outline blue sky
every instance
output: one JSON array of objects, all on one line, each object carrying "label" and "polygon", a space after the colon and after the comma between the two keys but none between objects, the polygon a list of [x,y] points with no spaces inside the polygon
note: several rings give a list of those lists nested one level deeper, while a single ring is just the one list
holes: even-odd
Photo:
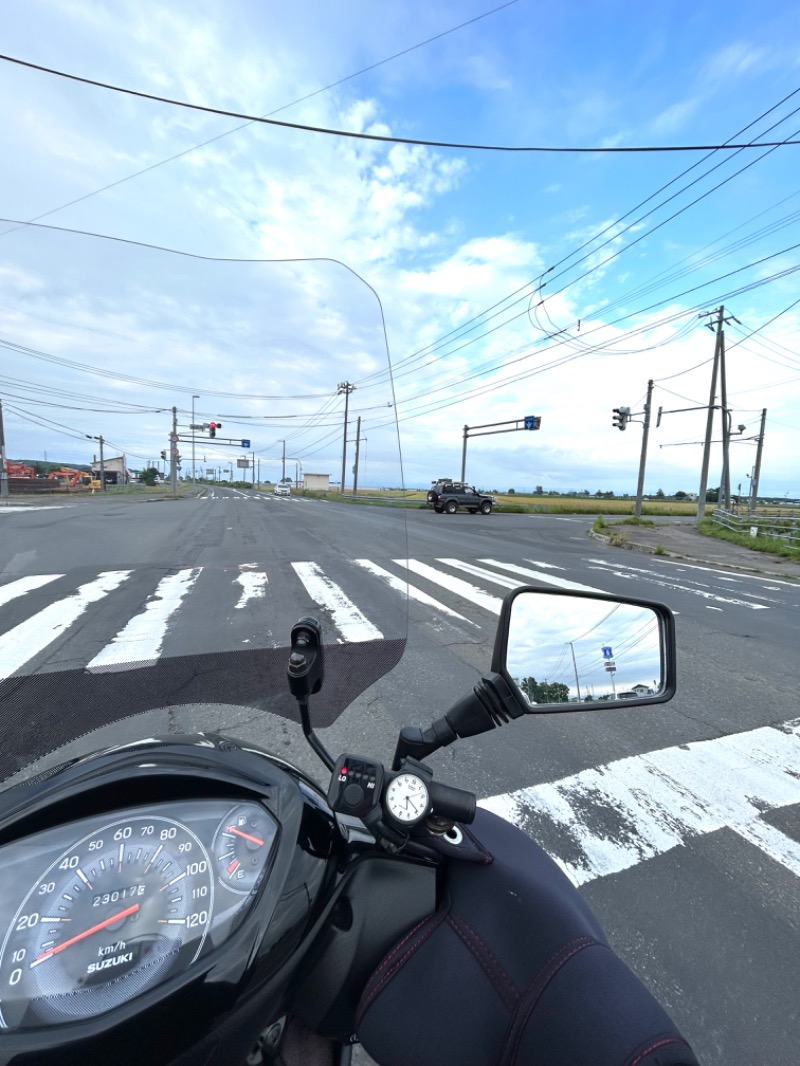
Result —
[{"label": "blue sky", "polygon": [[[333,257],[360,273],[380,296],[385,311],[408,484],[421,486],[460,469],[462,428],[540,414],[542,430],[472,440],[466,476],[486,488],[635,491],[641,428],[612,429],[612,407],[641,409],[649,377],[655,380],[654,408],[671,409],[707,404],[713,337],[697,315],[726,303],[729,390],[733,424],[747,427],[732,448],[732,482],[747,491],[762,408],[768,408],[761,493],[800,497],[800,360],[797,267],[800,262],[799,144],[768,151],[617,154],[507,154],[361,142],[257,125],[232,120],[127,97],[0,61],[1,216],[49,223],[205,255],[248,258]],[[520,0],[449,34],[445,32],[491,10],[492,3],[350,2],[117,3],[12,1],[0,8],[2,51],[7,55],[150,93],[300,123],[413,138],[487,144],[621,147],[799,139],[800,24],[786,4],[582,2],[556,8]],[[252,302],[236,304],[243,328],[232,330],[231,272],[218,265],[215,283],[173,257],[156,257],[144,282],[143,253],[97,240],[2,224],[0,233],[0,343],[0,381],[9,456],[88,461],[82,433],[103,434],[139,464],[164,446],[164,416],[124,405],[196,407],[204,421],[223,415],[250,437],[267,470],[287,433],[305,469],[339,473],[340,380],[355,382],[350,409],[362,418],[376,479],[381,420],[368,377],[383,360],[375,303],[354,297],[350,280],[338,288],[297,277],[296,303],[272,299],[268,327]],[[697,490],[705,415],[667,414],[652,434],[646,490]],[[278,419],[300,391],[311,396],[306,435]],[[99,193],[105,187],[212,138],[220,139]],[[114,373],[109,378],[64,365],[64,359]],[[719,483],[720,448],[713,454],[710,484]],[[443,32],[441,37],[388,62],[383,60]],[[209,466],[231,458],[209,447]],[[300,315],[312,295],[313,321]],[[50,363],[19,348],[56,357]],[[128,378],[161,382],[158,390]]]}]

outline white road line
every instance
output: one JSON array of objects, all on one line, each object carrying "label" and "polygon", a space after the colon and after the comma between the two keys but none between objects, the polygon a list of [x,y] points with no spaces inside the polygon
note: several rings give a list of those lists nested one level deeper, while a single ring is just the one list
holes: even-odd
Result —
[{"label": "white road line", "polygon": [[[717,568],[682,562],[678,563],[667,559],[661,559],[660,565],[671,567],[681,570],[688,569],[729,576],[731,572]],[[766,578],[762,574],[750,574],[743,572],[735,574],[736,579],[762,581]],[[798,583],[794,581],[786,581],[770,576],[768,579],[778,584],[798,589]],[[610,565],[607,560],[599,559],[588,559],[586,562]]]},{"label": "white road line", "polygon": [[79,587],[75,593],[51,604],[35,615],[0,636],[0,680],[10,677],[26,663],[37,655],[64,633],[92,603],[99,601],[129,577],[132,570],[103,572],[93,581]]},{"label": "white road line", "polygon": [[[478,560],[498,566],[525,577],[531,578],[556,587],[578,591],[605,593],[605,590],[543,573],[537,570],[532,570],[527,568],[490,559]],[[536,565],[541,565],[532,560],[524,560],[528,562],[532,562]],[[520,583],[516,581],[512,587],[516,587]]]},{"label": "white road line", "polygon": [[331,613],[334,624],[346,642],[362,642],[375,639],[382,639],[383,635],[362,613],[346,594],[325,575],[316,563],[310,562],[293,563],[291,565],[300,578],[312,599]]},{"label": "white road line", "polygon": [[414,559],[394,559],[395,564],[407,567],[411,571],[441,587],[497,615],[500,613],[502,602],[500,598],[493,596],[482,589],[463,580]]},{"label": "white road line", "polygon": [[45,505],[20,505],[22,506],[7,505],[0,508],[0,514],[11,513],[18,513],[32,511],[62,509],[66,507],[72,507],[76,505],[58,505],[49,504]]},{"label": "white road line", "polygon": [[755,610],[761,610],[770,609],[767,604],[755,603],[745,600],[720,596],[716,594],[664,579],[663,575],[653,570],[610,564],[600,560],[586,560],[597,565],[589,565],[589,569],[600,570],[618,577],[633,580],[643,576],[648,582],[657,586],[679,591],[682,591],[721,603],[745,607]]},{"label": "white road line", "polygon": [[392,588],[400,593],[426,605],[434,608],[446,614],[473,625],[478,625],[457,612],[416,587],[397,577],[378,565],[366,559],[355,559],[355,563],[369,572],[381,578]]},{"label": "white road line", "polygon": [[800,877],[800,844],[761,820],[764,811],[800,803],[800,718],[775,727],[765,727],[712,740],[681,745],[615,761],[553,782],[482,800],[480,804],[524,829],[530,824],[532,836],[545,834],[551,856],[577,885],[630,868],[698,837],[727,827],[767,853],[773,859]]},{"label": "white road line", "polygon": [[[548,570],[555,570],[564,571],[566,568],[542,561],[528,559],[527,561],[540,568]],[[491,562],[495,565],[499,565],[506,566],[506,564],[497,562],[493,560],[479,560],[486,562]]]},{"label": "white road line", "polygon": [[0,588],[0,607],[16,598],[41,587],[65,575],[62,574],[54,574],[52,575],[36,575],[20,578]]},{"label": "white road line", "polygon": [[240,564],[241,572],[235,581],[242,586],[242,593],[239,600],[235,606],[237,610],[245,607],[249,600],[263,598],[266,594],[266,589],[268,582],[268,576],[266,572],[253,570],[254,564]]},{"label": "white road line", "polygon": [[168,575],[162,579],[141,613],[133,617],[119,633],[89,663],[86,669],[96,672],[118,669],[124,666],[141,667],[151,665],[158,660],[171,617],[180,606],[184,598],[194,585],[203,568],[192,568]]}]

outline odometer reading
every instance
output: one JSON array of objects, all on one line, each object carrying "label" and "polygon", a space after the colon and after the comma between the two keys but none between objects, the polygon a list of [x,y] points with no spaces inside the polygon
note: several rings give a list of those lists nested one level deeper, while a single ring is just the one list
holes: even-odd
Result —
[{"label": "odometer reading", "polygon": [[26,1012],[33,1007],[39,1024],[76,1020],[105,1012],[163,980],[174,968],[188,966],[199,954],[208,931],[214,904],[213,866],[206,849],[190,828],[173,819],[145,814],[113,821],[93,831],[58,857],[31,888],[7,930],[0,951],[0,1028],[26,1027]]}]

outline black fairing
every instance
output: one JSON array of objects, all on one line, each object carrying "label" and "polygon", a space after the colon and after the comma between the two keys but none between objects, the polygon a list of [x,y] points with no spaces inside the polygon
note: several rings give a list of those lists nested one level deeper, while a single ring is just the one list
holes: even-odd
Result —
[{"label": "black fairing", "polygon": [[[248,1053],[263,1027],[280,1012],[289,979],[301,956],[304,938],[322,908],[339,838],[333,817],[317,787],[291,766],[277,767],[267,754],[216,735],[158,738],[77,761],[43,780],[19,785],[0,794],[0,845],[99,812],[172,799],[221,797],[262,802],[280,826],[269,866],[240,925],[225,942],[200,958],[186,971],[112,1010],[89,1020],[31,1031],[0,1034],[0,1063],[62,1063],[69,1060],[72,1047],[82,1064],[190,1062],[232,1062]],[[220,1046],[221,1031],[228,1032],[228,1041]]]}]

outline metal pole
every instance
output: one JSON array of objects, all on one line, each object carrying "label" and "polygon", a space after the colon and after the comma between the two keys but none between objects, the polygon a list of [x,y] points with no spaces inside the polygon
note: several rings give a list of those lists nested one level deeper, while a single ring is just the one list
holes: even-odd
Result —
[{"label": "metal pole", "polygon": [[469,428],[466,424],[463,429],[462,463],[461,464],[461,481],[464,483],[465,479],[466,456],[468,433]]},{"label": "metal pole", "polygon": [[255,487],[256,471],[256,464],[255,453],[253,450],[252,455],[252,481],[253,487]]},{"label": "metal pole", "polygon": [[361,416],[358,416],[357,423],[357,431],[355,452],[354,471],[353,494],[356,495],[358,488],[358,475],[359,453],[360,434],[361,424]]},{"label": "metal pole", "polygon": [[101,482],[102,491],[107,491],[107,488],[105,475],[104,454],[103,450],[104,446],[104,439],[101,434],[98,439],[99,440],[100,454]]},{"label": "metal pole", "polygon": [[722,432],[723,470],[721,482],[719,505],[726,511],[730,510],[730,475],[729,456],[730,436],[732,417],[728,410],[727,401],[726,367],[725,362],[725,336],[721,321],[719,336],[720,364],[720,392],[722,412]]},{"label": "metal pole", "polygon": [[0,498],[8,498],[9,494],[9,489],[5,445],[3,421],[2,401],[0,401]]},{"label": "metal pole", "polygon": [[750,511],[751,514],[755,512],[757,505],[758,493],[763,445],[765,433],[765,425],[767,409],[762,409],[760,434],[758,439],[757,452],[754,472],[751,484]]},{"label": "metal pole", "polygon": [[286,455],[286,443],[284,439],[282,442],[283,447],[282,452],[282,480],[285,480],[286,475],[285,471]]},{"label": "metal pole", "polygon": [[653,379],[648,381],[647,397],[644,409],[644,418],[642,444],[635,510],[635,517],[641,517],[643,492],[650,422],[651,405],[653,386]]},{"label": "metal pole", "polygon": [[713,421],[719,358],[720,337],[724,312],[724,307],[720,306],[718,314],[717,336],[716,336],[706,430],[700,484],[698,496],[697,523],[705,518],[705,511],[711,441],[713,429]]},{"label": "metal pole", "polygon": [[195,460],[195,407],[194,400],[200,398],[198,395],[192,395],[192,425],[191,429],[192,435],[192,484],[194,488],[196,483]]}]

